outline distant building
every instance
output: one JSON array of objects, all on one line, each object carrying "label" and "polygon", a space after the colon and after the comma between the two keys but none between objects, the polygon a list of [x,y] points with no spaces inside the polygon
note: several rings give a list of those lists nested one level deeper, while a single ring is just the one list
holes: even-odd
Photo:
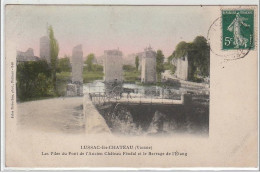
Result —
[{"label": "distant building", "polygon": [[26,52],[18,51],[17,52],[17,58],[16,56],[17,63],[19,63],[29,61],[35,61],[39,60],[39,58],[35,56],[34,57],[34,52],[32,48],[28,48]]},{"label": "distant building", "polygon": [[174,58],[172,61],[172,63],[176,68],[174,75],[177,78],[183,80],[188,80],[189,78],[189,66],[188,55],[186,55],[180,58]]},{"label": "distant building", "polygon": [[157,81],[156,76],[156,52],[151,49],[153,48],[149,47],[148,48],[147,47],[141,55],[140,53],[141,61],[142,59],[141,64],[141,81],[144,83],[155,83]]},{"label": "distant building", "polygon": [[51,60],[50,53],[50,40],[48,36],[44,36],[40,38],[40,57],[41,59],[45,59],[49,64]]},{"label": "distant building", "polygon": [[122,56],[123,56],[121,51],[117,50],[105,50],[104,53],[104,78],[105,82],[113,82],[116,80],[117,82],[121,82],[123,81],[123,77],[122,62],[123,61]]}]

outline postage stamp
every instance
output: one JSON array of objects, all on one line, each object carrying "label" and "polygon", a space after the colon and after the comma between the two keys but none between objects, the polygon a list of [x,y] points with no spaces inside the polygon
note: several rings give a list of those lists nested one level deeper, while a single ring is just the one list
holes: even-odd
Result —
[{"label": "postage stamp", "polygon": [[245,49],[253,49],[254,47],[254,39],[253,41],[254,35],[254,10],[248,10],[242,9],[244,10],[222,10],[222,49],[224,50]]}]

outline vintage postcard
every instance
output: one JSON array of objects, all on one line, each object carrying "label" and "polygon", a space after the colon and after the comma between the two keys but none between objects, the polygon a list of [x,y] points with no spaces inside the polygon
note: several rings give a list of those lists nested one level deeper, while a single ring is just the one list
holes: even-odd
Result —
[{"label": "vintage postcard", "polygon": [[55,168],[77,170],[106,169],[159,169],[164,170],[210,168],[226,170],[235,169],[257,170],[258,166],[258,36],[258,3],[246,5],[178,5],[98,4],[25,4],[6,3],[4,7],[2,61],[4,68],[4,108],[3,112],[4,160],[4,170],[38,170]]}]

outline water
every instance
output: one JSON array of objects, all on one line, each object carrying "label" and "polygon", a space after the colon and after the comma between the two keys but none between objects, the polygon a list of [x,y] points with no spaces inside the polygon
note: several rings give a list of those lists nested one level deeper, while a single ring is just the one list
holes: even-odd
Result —
[{"label": "water", "polygon": [[[132,105],[110,104],[108,103],[105,107],[102,105],[96,105],[96,107],[99,112],[104,118],[110,129],[114,134],[123,135],[154,135],[182,133],[195,134],[202,134],[207,135],[209,126],[209,107],[208,96],[202,95],[196,95],[191,105],[187,107],[188,106],[182,106],[176,107],[172,106],[144,105],[138,105],[130,106]],[[176,95],[187,92],[186,88],[181,88],[178,90],[174,88],[169,88],[166,90],[161,87],[157,86],[142,86],[134,84],[123,84],[122,87],[132,89],[136,92],[142,95],[146,95],[148,93],[145,91],[156,91],[151,94],[160,98],[162,94],[167,95],[167,90]],[[101,92],[105,92],[108,87],[100,81],[95,81],[95,82],[84,85],[84,92],[87,93]]]},{"label": "water", "polygon": [[[123,83],[124,84],[117,86],[119,87],[126,88],[132,90],[133,90],[132,94],[137,94],[138,96],[143,95],[147,95],[151,96],[151,95],[155,96],[159,96],[161,97],[162,95],[177,94],[185,93],[187,91],[181,88],[180,89],[176,89],[172,87],[167,87],[167,89],[163,88],[159,86],[144,86],[135,84]],[[107,90],[114,91],[117,89],[115,89],[113,90],[114,86],[108,85],[107,85],[101,81],[98,81],[98,80],[91,83],[84,84],[83,89],[83,93],[103,93],[107,91]]]},{"label": "water", "polygon": [[[137,105],[133,106],[129,105],[112,104],[102,105],[96,105],[96,107],[99,112],[104,118],[112,133],[119,135],[132,135],[136,136],[141,135],[164,135],[185,133],[188,134],[208,134],[209,122],[209,109],[208,96],[203,95],[194,96],[193,104],[188,107],[183,106],[179,107],[170,106],[142,105]],[[23,129],[37,130],[46,132],[57,133],[64,133],[81,134],[85,132],[85,121],[83,117],[82,103],[83,99],[82,97],[67,97],[63,98],[57,98],[21,103],[17,104],[18,112],[18,125]],[[96,81],[92,83],[84,85],[84,92],[87,93],[93,85],[92,91],[99,92],[103,91],[105,89],[105,85],[100,81]],[[141,86],[133,84],[123,84],[123,87],[137,89],[144,92],[148,88],[153,88],[157,90],[161,90],[161,87],[157,87]]]}]

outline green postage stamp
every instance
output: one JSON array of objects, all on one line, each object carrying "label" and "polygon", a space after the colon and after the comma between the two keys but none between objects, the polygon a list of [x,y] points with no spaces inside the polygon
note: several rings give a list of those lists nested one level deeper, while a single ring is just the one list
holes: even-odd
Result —
[{"label": "green postage stamp", "polygon": [[254,47],[254,10],[247,10],[243,9],[245,10],[222,10],[222,46],[223,50],[240,49],[253,49]]}]

